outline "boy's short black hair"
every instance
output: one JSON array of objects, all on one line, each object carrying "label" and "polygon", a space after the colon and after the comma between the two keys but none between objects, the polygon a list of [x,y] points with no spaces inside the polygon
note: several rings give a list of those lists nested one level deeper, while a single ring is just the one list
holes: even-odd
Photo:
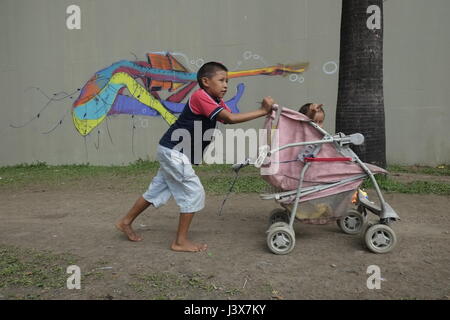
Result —
[{"label": "boy's short black hair", "polygon": [[210,78],[214,76],[217,71],[224,71],[228,72],[228,70],[223,64],[216,62],[207,62],[198,70],[197,75],[197,81],[200,87],[203,89],[203,85],[201,79],[205,77]]}]

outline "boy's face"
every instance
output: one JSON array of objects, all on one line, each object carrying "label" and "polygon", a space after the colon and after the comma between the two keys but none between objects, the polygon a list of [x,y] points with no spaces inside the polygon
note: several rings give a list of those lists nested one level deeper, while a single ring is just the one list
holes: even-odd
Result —
[{"label": "boy's face", "polygon": [[227,92],[228,84],[228,75],[226,71],[220,70],[222,71],[216,71],[215,75],[213,77],[209,78],[206,77],[202,78],[202,83],[204,88],[211,96],[216,97],[222,99],[226,93]]}]

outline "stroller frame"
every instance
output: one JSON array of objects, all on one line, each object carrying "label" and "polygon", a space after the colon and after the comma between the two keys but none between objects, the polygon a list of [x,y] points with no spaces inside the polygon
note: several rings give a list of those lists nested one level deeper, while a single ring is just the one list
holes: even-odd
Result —
[{"label": "stroller frame", "polygon": [[[316,159],[313,157],[306,157],[300,153],[298,159],[305,163],[300,173],[299,187],[295,190],[270,194],[266,193],[259,195],[264,200],[278,200],[295,195],[292,209],[276,209],[272,212],[269,220],[270,224],[267,234],[267,243],[270,250],[276,254],[288,254],[295,245],[295,235],[293,226],[301,199],[310,194],[367,177],[372,181],[380,206],[369,201],[359,189],[356,201],[357,210],[351,209],[346,214],[337,220],[339,226],[346,234],[363,234],[366,245],[371,252],[378,253],[386,253],[392,250],[397,241],[395,233],[389,225],[401,219],[395,211],[385,200],[373,173],[363,161],[350,149],[349,145],[361,145],[364,141],[364,136],[358,133],[347,136],[341,133],[333,136],[310,120],[309,124],[324,135],[321,140],[287,144],[270,150],[269,146],[260,147],[260,154],[254,165],[259,168],[269,156],[287,148],[310,145],[319,146],[316,150],[315,155],[319,151],[320,145],[328,143],[334,144],[338,152],[346,157],[335,161],[352,161],[358,163],[365,173],[330,184],[322,184],[303,188],[304,176],[310,165]],[[372,224],[368,222],[368,211],[380,217],[378,223]],[[275,122],[279,119],[282,108],[278,108]]]}]

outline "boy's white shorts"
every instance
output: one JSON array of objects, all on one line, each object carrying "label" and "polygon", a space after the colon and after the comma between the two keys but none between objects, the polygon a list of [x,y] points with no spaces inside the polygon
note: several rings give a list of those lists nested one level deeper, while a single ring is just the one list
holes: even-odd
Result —
[{"label": "boy's white shorts", "polygon": [[160,164],[160,168],[150,184],[147,191],[142,195],[146,201],[150,202],[157,208],[163,205],[173,196],[177,204],[180,208],[180,213],[193,213],[202,210],[205,205],[205,191],[189,160],[186,155],[176,150],[170,149],[158,144],[157,153],[157,158]]}]

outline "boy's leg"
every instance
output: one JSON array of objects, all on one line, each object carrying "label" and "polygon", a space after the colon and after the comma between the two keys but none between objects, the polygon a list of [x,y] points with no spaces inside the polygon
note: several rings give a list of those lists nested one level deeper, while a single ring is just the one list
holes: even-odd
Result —
[{"label": "boy's leg", "polygon": [[131,225],[136,218],[146,209],[151,205],[158,207],[166,203],[170,199],[171,195],[170,191],[162,176],[161,170],[159,169],[156,176],[152,180],[147,191],[140,197],[137,200],[133,206],[126,215],[116,223],[116,227],[121,231],[125,233],[129,240],[134,241],[141,241],[142,237],[138,236],[131,227]]},{"label": "boy's leg", "polygon": [[153,203],[146,201],[142,196],[137,199],[135,203],[126,215],[126,216],[121,219],[116,223],[116,227],[126,235],[130,241],[141,241],[143,237],[141,237],[135,233],[131,226],[133,222],[139,215]]},{"label": "boy's leg", "polygon": [[175,241],[172,243],[171,248],[172,250],[176,251],[193,252],[204,251],[208,248],[206,244],[202,244],[194,243],[187,239],[189,228],[194,215],[194,213],[180,213],[179,222],[178,228]]},{"label": "boy's leg", "polygon": [[175,240],[172,242],[171,249],[175,251],[194,252],[203,251],[207,249],[206,244],[200,244],[191,242],[188,238],[188,231],[195,212],[201,211],[204,207],[205,194],[204,189],[200,181],[192,167],[190,160],[182,153],[174,149],[161,148],[160,159],[161,168],[161,173],[167,186],[180,209],[179,223]]}]

